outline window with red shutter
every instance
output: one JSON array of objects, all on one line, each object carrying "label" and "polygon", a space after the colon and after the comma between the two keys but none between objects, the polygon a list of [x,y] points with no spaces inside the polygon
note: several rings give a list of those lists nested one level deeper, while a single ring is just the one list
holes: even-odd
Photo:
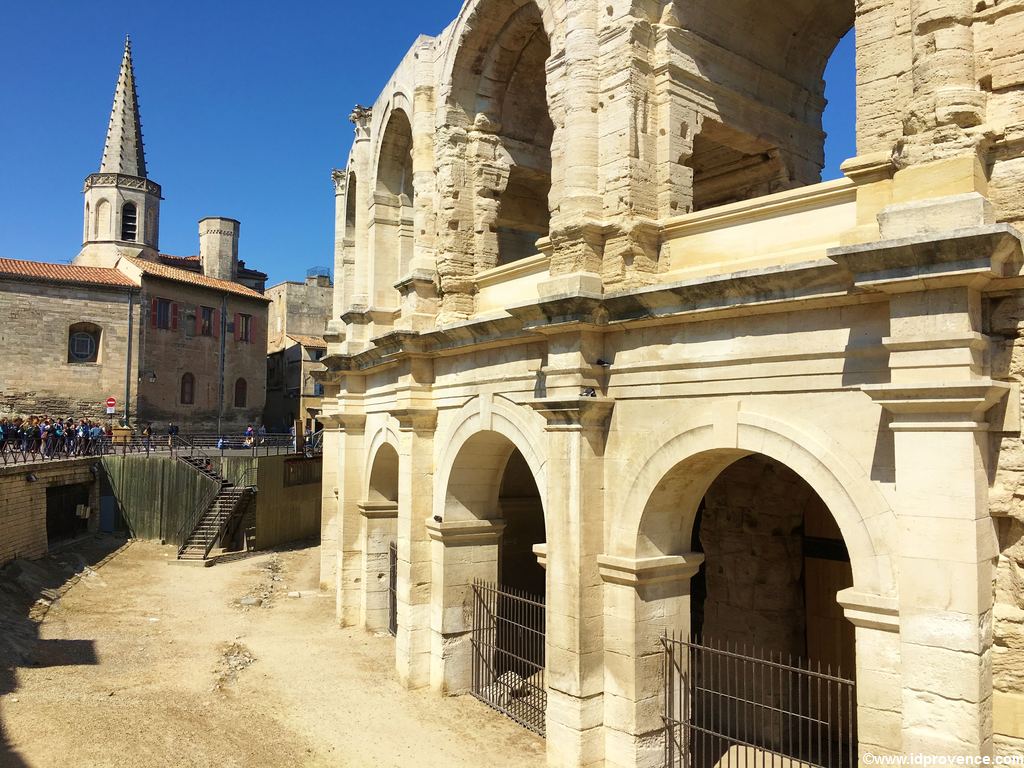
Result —
[{"label": "window with red shutter", "polygon": [[215,338],[219,338],[221,329],[221,314],[219,310],[213,310],[212,336]]},{"label": "window with red shutter", "polygon": [[200,336],[204,335],[203,330],[203,306],[196,306],[195,313],[195,325],[194,336]]},{"label": "window with red shutter", "polygon": [[170,330],[178,330],[179,308],[177,303],[171,302],[171,313]]},{"label": "window with red shutter", "polygon": [[248,324],[249,325],[248,334],[248,339],[247,339],[250,343],[254,343],[256,339],[256,324],[257,320],[255,316],[250,316]]},{"label": "window with red shutter", "polygon": [[240,340],[241,328],[241,323],[240,321],[241,315],[235,312],[234,317],[234,341],[237,342]]},{"label": "window with red shutter", "polygon": [[159,299],[153,298],[151,301],[151,327],[156,328],[158,327],[158,319]]}]

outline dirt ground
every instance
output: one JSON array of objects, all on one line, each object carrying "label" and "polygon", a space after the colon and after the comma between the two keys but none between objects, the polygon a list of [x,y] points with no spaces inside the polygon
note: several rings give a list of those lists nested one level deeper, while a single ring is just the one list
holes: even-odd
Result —
[{"label": "dirt ground", "polygon": [[[79,567],[81,575],[61,597],[57,584],[38,590],[51,605],[40,625],[27,617],[29,610],[38,618],[41,604],[12,618],[9,598],[6,619],[0,603],[0,636],[10,641],[0,649],[0,765],[4,768],[187,766],[259,767],[334,766],[543,766],[545,742],[467,696],[447,698],[428,691],[409,692],[400,687],[393,669],[393,639],[356,630],[339,630],[333,620],[333,600],[316,596],[320,549],[310,546],[202,568],[171,566],[173,548],[134,541],[97,568]],[[262,599],[262,605],[240,606],[244,597]]]}]

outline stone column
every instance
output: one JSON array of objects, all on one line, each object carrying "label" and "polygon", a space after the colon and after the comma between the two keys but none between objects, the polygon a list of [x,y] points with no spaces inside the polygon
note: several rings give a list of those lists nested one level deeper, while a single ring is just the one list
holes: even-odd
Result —
[{"label": "stone column", "polygon": [[337,526],[338,570],[336,601],[337,616],[341,626],[353,626],[359,623],[362,598],[363,561],[362,540],[362,519],[359,505],[363,498],[365,451],[364,442],[365,414],[342,413],[335,416],[341,426],[338,474],[338,522]]},{"label": "stone column", "polygon": [[504,522],[499,520],[475,520],[439,523],[430,518],[426,524],[432,548],[431,591],[431,687],[443,693],[456,694],[468,691],[471,684],[471,646],[473,586],[474,579],[495,583],[498,577],[498,558]]},{"label": "stone column", "polygon": [[547,542],[546,555],[546,657],[548,765],[596,766],[603,760],[603,650],[602,641],[603,607],[597,558],[603,551],[603,527],[604,449],[607,425],[614,404],[605,398],[576,398],[535,400],[529,404],[546,418],[548,440],[547,487],[544,491]]},{"label": "stone column", "polygon": [[321,421],[324,425],[323,444],[323,472],[322,477],[320,577],[319,588],[321,592],[335,591],[338,581],[339,555],[340,551],[339,538],[339,497],[340,491],[339,480],[340,462],[328,461],[331,457],[340,459],[341,453],[340,449],[343,433],[330,415],[321,415]]},{"label": "stone column", "polygon": [[840,591],[836,599],[843,608],[846,618],[855,625],[858,758],[862,761],[865,754],[869,753],[875,756],[900,754],[902,739],[902,691],[898,602],[896,598],[860,593],[854,587]]},{"label": "stone column", "polygon": [[704,559],[702,554],[690,553],[686,555],[631,559],[603,555],[598,559],[604,594],[604,765],[620,768],[660,768],[664,762],[663,711],[663,651],[660,638],[667,633],[687,638],[690,628],[690,581]]},{"label": "stone column", "polygon": [[[348,190],[348,194],[355,194],[355,243],[353,255],[354,264],[352,293],[349,298],[347,310],[364,310],[370,305],[369,289],[370,281],[369,224],[372,182],[370,176],[373,162],[370,132],[373,115],[372,110],[357,106],[349,117],[355,128],[355,140],[352,151],[352,164],[356,177],[356,190]],[[351,352],[362,351],[354,348]]]},{"label": "stone column", "polygon": [[395,541],[398,506],[395,502],[380,502],[364,501],[359,506],[362,518],[362,528],[363,568],[360,613],[360,624],[370,631],[383,632],[388,629],[389,595],[389,554],[390,544]]},{"label": "stone column", "polygon": [[399,422],[399,499],[397,529],[398,565],[396,592],[398,619],[396,643],[396,667],[400,681],[410,689],[429,685],[431,670],[431,544],[424,521],[433,517],[433,475],[434,469],[433,440],[437,417],[436,409],[411,408],[393,413]]},{"label": "stone column", "polygon": [[339,318],[344,309],[347,298],[346,293],[346,208],[348,176],[344,170],[333,168],[331,174],[333,183],[335,199],[335,231],[333,305],[331,316],[332,322]]}]

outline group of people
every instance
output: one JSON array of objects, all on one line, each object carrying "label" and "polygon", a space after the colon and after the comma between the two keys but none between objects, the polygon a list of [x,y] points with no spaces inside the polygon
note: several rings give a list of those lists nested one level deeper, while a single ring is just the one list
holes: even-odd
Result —
[{"label": "group of people", "polygon": [[45,415],[13,418],[0,417],[0,452],[20,452],[31,455],[45,457],[89,455],[102,452],[110,443],[109,437],[113,434],[112,425],[108,423],[104,425],[90,419],[54,418]]}]

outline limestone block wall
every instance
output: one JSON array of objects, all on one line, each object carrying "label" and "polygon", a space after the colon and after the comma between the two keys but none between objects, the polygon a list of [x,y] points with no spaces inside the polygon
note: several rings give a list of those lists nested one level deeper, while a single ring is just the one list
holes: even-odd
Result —
[{"label": "limestone block wall", "polygon": [[[219,388],[220,327],[214,336],[197,335],[195,315],[199,306],[214,308],[218,317],[225,316],[228,322],[225,340],[224,403],[223,419],[226,429],[237,432],[257,423],[262,416],[266,396],[267,302],[227,294],[226,309],[223,304],[224,294],[175,282],[147,279],[144,284],[139,393],[139,420],[165,427],[168,420],[177,423],[183,432],[216,431]],[[177,328],[161,329],[153,326],[151,314],[153,298],[168,299],[178,306]],[[236,341],[232,329],[236,312],[251,315],[254,323],[254,337],[250,342]],[[193,404],[182,404],[181,399],[181,380],[184,373],[191,373],[195,379]],[[234,386],[239,378],[246,379],[246,407],[234,408]]]},{"label": "limestone block wall", "polygon": [[1024,377],[1024,298],[1012,295],[991,299],[986,306],[987,332],[994,341],[992,356],[993,375],[1014,385],[1008,402],[989,439],[989,446],[994,458],[995,470],[990,497],[990,512],[996,519],[999,547],[999,556],[994,587],[993,631],[995,648],[993,662],[994,716],[997,743],[1002,754],[1019,754],[1024,748],[1024,679],[1020,671],[1024,668],[1024,442],[1021,438],[1020,407],[1020,385]]},{"label": "limestone block wall", "polygon": [[[91,470],[98,463],[98,459],[83,459],[46,465],[0,467],[0,566],[16,558],[34,559],[45,555],[48,547],[46,521],[48,487],[88,483],[91,485],[89,505],[93,510],[94,519],[98,520],[99,500],[99,484]],[[37,478],[31,482],[26,479],[29,471]]]},{"label": "limestone block wall", "polygon": [[[134,337],[131,362],[127,360],[129,301],[127,292],[96,288],[0,281],[0,346],[4,351],[4,371],[0,381],[0,415],[48,414],[59,417],[107,419],[104,402],[113,395],[117,400],[119,413],[123,413],[126,366],[134,371],[138,357],[139,323],[141,315],[137,294],[133,311]],[[69,326],[82,322],[92,323],[102,329],[97,363],[69,364]],[[131,374],[132,414],[136,412],[135,403],[136,377]]]}]

